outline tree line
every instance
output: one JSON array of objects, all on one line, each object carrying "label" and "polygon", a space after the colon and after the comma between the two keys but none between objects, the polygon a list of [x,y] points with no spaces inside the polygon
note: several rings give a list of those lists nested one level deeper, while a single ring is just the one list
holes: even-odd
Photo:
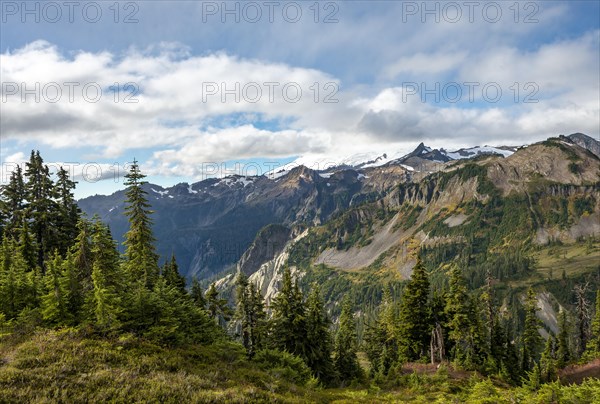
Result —
[{"label": "tree line", "polygon": [[[92,334],[108,337],[129,333],[167,345],[194,343],[206,344],[227,336],[224,328],[234,329],[233,336],[243,344],[249,357],[293,355],[305,363],[316,378],[326,385],[346,384],[369,377],[379,381],[395,377],[406,362],[451,362],[457,367],[499,377],[510,383],[518,384],[524,379],[533,385],[554,380],[559,369],[577,358],[600,355],[600,294],[596,293],[595,315],[585,296],[585,286],[577,289],[576,315],[573,320],[562,309],[557,333],[544,340],[539,332],[538,300],[533,288],[528,290],[522,302],[523,330],[519,334],[509,327],[502,309],[496,303],[492,279],[488,272],[485,286],[476,291],[470,289],[458,265],[447,264],[448,286],[442,290],[433,288],[424,264],[419,258],[397,302],[386,288],[376,317],[366,328],[363,340],[359,345],[352,301],[347,298],[341,302],[341,314],[335,323],[330,318],[318,285],[312,284],[306,295],[288,268],[284,269],[279,292],[268,307],[258,287],[241,273],[237,276],[235,311],[230,308],[214,283],[205,291],[195,278],[188,287],[173,255],[160,266],[152,228],[152,211],[144,188],[145,178],[135,160],[126,176],[126,215],[130,224],[124,240],[125,252],[120,254],[109,228],[98,218],[87,219],[79,211],[73,195],[75,184],[62,167],[53,177],[37,151],[32,153],[24,171],[17,167],[0,193],[0,330],[25,333],[37,327],[73,326]],[[365,374],[358,360],[358,351],[364,352],[370,363],[369,375]]]}]

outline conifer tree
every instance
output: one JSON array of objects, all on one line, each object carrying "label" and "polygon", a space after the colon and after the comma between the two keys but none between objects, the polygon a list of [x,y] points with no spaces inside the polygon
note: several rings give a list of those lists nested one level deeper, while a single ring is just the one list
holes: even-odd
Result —
[{"label": "conifer tree", "polygon": [[34,271],[37,265],[36,256],[36,249],[32,240],[27,219],[23,218],[22,226],[20,232],[19,246],[18,247],[21,254],[26,263],[27,271]]},{"label": "conifer tree", "polygon": [[416,360],[427,354],[429,346],[431,326],[429,316],[428,296],[429,294],[429,282],[426,270],[419,255],[410,280],[407,283],[402,296],[399,315],[399,331],[400,339],[399,344],[400,356],[402,361]]},{"label": "conifer tree", "polygon": [[281,289],[272,302],[271,333],[270,337],[272,346],[282,351],[286,351],[295,355],[305,358],[305,349],[306,333],[305,312],[301,294],[298,287],[297,282],[292,281],[290,269],[286,267],[283,273]]},{"label": "conifer tree", "polygon": [[94,321],[98,328],[104,331],[110,331],[118,329],[121,325],[120,318],[123,310],[122,305],[123,287],[123,278],[120,273],[119,260],[119,255],[114,241],[108,228],[98,220],[94,224],[92,255],[94,256],[91,275],[93,284],[92,305]]},{"label": "conifer tree", "polygon": [[560,368],[564,367],[569,361],[571,357],[569,345],[569,324],[567,320],[567,314],[565,309],[562,309],[560,315],[559,326],[559,330],[557,338],[557,353],[556,351],[557,366]]},{"label": "conifer tree", "polygon": [[4,223],[4,234],[15,239],[19,239],[19,230],[23,224],[26,193],[22,170],[18,164],[13,172],[12,172],[8,183],[0,188],[0,214]]},{"label": "conifer tree", "polygon": [[173,287],[181,293],[184,294],[186,293],[186,282],[184,277],[180,275],[178,265],[175,258],[175,254],[172,254],[170,261],[166,261],[162,269],[162,276],[165,280],[167,285]]},{"label": "conifer tree", "polygon": [[201,309],[206,309],[207,304],[204,295],[201,284],[196,277],[192,277],[192,283],[190,291],[190,296],[195,306]]},{"label": "conifer tree", "polygon": [[55,215],[57,210],[54,200],[55,195],[54,190],[54,185],[50,177],[49,168],[43,164],[43,160],[38,151],[36,152],[32,151],[29,162],[26,165],[25,177],[27,181],[25,186],[27,203],[26,214],[31,221],[31,227],[37,249],[37,264],[44,273],[45,269],[44,263],[46,255],[54,251],[57,246]]},{"label": "conifer tree", "polygon": [[541,357],[540,362],[541,379],[545,382],[550,382],[555,380],[557,375],[556,347],[556,341],[554,337],[550,335],[546,342],[546,345]]},{"label": "conifer tree", "polygon": [[576,285],[574,289],[576,300],[576,327],[577,331],[576,346],[576,351],[575,353],[577,357],[581,357],[586,348],[590,335],[590,328],[591,316],[589,304],[586,295],[589,284],[588,282],[584,285]]},{"label": "conifer tree", "polygon": [[354,318],[350,299],[347,296],[342,303],[342,310],[339,319],[339,327],[335,337],[333,356],[334,367],[337,373],[343,382],[347,382],[359,378],[362,372],[357,357],[357,345],[356,324]]},{"label": "conifer tree", "polygon": [[44,279],[46,292],[41,299],[41,310],[43,319],[52,325],[64,325],[69,323],[71,319],[71,313],[69,313],[67,305],[67,292],[64,283],[60,281],[63,277],[62,270],[63,260],[57,250],[52,260],[48,260],[47,270]]},{"label": "conifer tree", "polygon": [[207,309],[209,313],[210,317],[216,320],[218,324],[222,325],[230,319],[232,314],[230,309],[227,305],[227,300],[220,297],[215,283],[212,283],[206,293],[205,297],[207,304]]},{"label": "conifer tree", "polygon": [[467,286],[461,271],[455,264],[450,270],[449,291],[447,295],[445,311],[448,317],[449,339],[453,344],[452,351],[452,355],[455,362],[462,366],[471,367],[477,362],[476,356],[478,332],[477,327],[476,315],[472,307],[472,303],[468,293]]},{"label": "conifer tree", "polygon": [[319,285],[315,282],[311,287],[311,291],[308,296],[306,303],[306,362],[317,378],[327,383],[332,380],[334,369],[332,359],[332,340],[330,332],[330,321],[325,311],[324,304],[322,299]]},{"label": "conifer tree", "polygon": [[[82,293],[85,295],[93,289],[92,280],[91,278],[93,263],[92,244],[91,239],[92,231],[90,222],[83,218],[78,221],[77,227],[78,229],[78,234],[75,239],[75,242],[71,249],[71,257],[77,277],[82,289]],[[95,221],[99,220],[96,216]]]},{"label": "conifer tree", "polygon": [[125,185],[128,187],[126,191],[126,203],[125,214],[128,218],[130,227],[125,236],[124,244],[126,247],[125,255],[126,259],[126,266],[129,276],[133,279],[141,280],[148,288],[152,287],[159,273],[158,262],[158,256],[155,250],[154,242],[155,240],[152,231],[152,223],[150,205],[147,198],[147,193],[143,188],[145,175],[141,174],[138,162],[134,160],[129,172],[125,177],[126,178]]},{"label": "conifer tree", "polygon": [[378,315],[374,325],[366,328],[365,337],[365,349],[368,357],[371,363],[371,372],[372,376],[379,374],[386,375],[391,367],[398,359],[398,332],[396,310],[388,287],[385,287],[383,293],[382,301],[378,309]]},{"label": "conifer tree", "polygon": [[69,177],[68,171],[61,167],[57,173],[57,181],[54,187],[54,194],[57,199],[57,216],[56,220],[57,234],[57,245],[60,253],[64,255],[72,244],[79,232],[78,225],[80,210],[75,200],[73,192],[76,186],[76,182],[72,181]]},{"label": "conifer tree", "polygon": [[27,266],[19,249],[12,240],[3,236],[2,245],[2,249],[0,268],[0,312],[4,313],[6,318],[10,320],[16,318],[21,311],[28,305],[34,307],[37,305],[37,300],[32,282],[33,278],[27,277]]},{"label": "conifer tree", "polygon": [[600,288],[596,292],[596,296],[595,315],[593,320],[591,324],[591,333],[592,335],[589,347],[590,350],[595,351],[596,355],[600,355]]},{"label": "conifer tree", "polygon": [[240,271],[236,281],[237,286],[236,293],[236,298],[237,302],[236,309],[235,318],[239,321],[242,343],[246,349],[248,356],[252,357],[262,346],[265,330],[265,322],[266,314],[264,311],[263,297],[253,283],[249,283],[247,277]]},{"label": "conifer tree", "polygon": [[85,300],[84,290],[80,281],[72,252],[69,252],[63,263],[62,272],[62,276],[60,280],[61,286],[65,296],[67,311],[69,313],[71,321],[78,324],[82,319],[82,312]]},{"label": "conifer tree", "polygon": [[522,358],[523,366],[523,370],[532,370],[539,359],[539,353],[542,341],[541,335],[539,333],[540,320],[538,319],[536,314],[539,309],[536,295],[533,289],[530,287],[527,292],[525,304],[525,321],[522,339],[522,349],[523,353]]}]

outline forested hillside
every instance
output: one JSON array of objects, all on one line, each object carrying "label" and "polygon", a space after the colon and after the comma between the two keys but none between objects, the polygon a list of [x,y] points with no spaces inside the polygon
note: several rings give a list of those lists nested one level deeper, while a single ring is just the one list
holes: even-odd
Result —
[{"label": "forested hillside", "polygon": [[[536,251],[527,222],[537,216],[547,231],[574,223],[597,212],[597,184],[580,183],[575,191],[556,187],[570,198],[565,212],[541,191],[526,202],[516,196],[503,197],[502,187],[488,180],[489,167],[473,163],[430,177],[430,189],[427,182],[397,186],[385,204],[367,201],[320,226],[290,230],[297,242],[284,251],[288,259],[282,264],[276,292],[266,300],[261,284],[241,270],[235,277],[232,307],[215,282],[206,291],[196,279],[188,283],[179,272],[175,255],[159,263],[151,211],[143,175],[135,161],[126,177],[126,199],[123,211],[128,223],[121,255],[108,226],[97,217],[83,217],[73,198],[74,183],[63,169],[52,175],[38,152],[33,152],[24,172],[17,169],[2,189],[0,269],[0,402],[100,401],[349,402],[397,401],[484,402],[593,402],[600,392],[597,375],[600,352],[600,296],[596,274],[586,270],[576,276],[561,274],[560,268],[539,282],[530,276],[540,268],[530,254]],[[379,221],[387,224],[395,216],[392,228],[412,239],[423,234],[445,243],[407,243],[413,262],[406,276],[396,276],[389,270],[396,258],[386,252],[368,266],[369,271],[345,268],[340,254],[337,267],[319,257],[328,249],[328,257],[373,243]],[[561,288],[574,288],[572,307],[558,305],[559,319],[555,330],[540,321],[540,302],[547,302],[546,290],[559,297]],[[466,198],[453,209],[431,202],[447,188],[458,189],[458,178],[471,186],[481,198]],[[598,253],[597,239],[587,235],[578,242],[586,247],[585,257]],[[462,227],[448,225],[448,219],[461,213],[470,218]],[[574,160],[584,177],[589,160]],[[288,231],[266,231],[264,238],[273,235],[288,237]],[[561,255],[563,246],[558,236],[553,247]],[[573,375],[593,376],[584,382]],[[523,215],[535,206],[541,210]]]}]

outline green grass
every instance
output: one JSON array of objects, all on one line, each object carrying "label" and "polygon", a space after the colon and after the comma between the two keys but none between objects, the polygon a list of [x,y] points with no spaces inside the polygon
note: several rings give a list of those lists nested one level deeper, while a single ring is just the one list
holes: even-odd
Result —
[{"label": "green grass", "polygon": [[562,386],[556,383],[544,386],[538,391],[531,391],[526,388],[511,388],[499,382],[461,371],[450,371],[444,366],[437,371],[420,373],[409,365],[399,373],[370,383],[343,388],[323,389],[312,378],[302,386],[290,381],[289,371],[268,367],[246,359],[242,347],[236,343],[225,341],[207,346],[190,346],[183,348],[164,348],[127,335],[112,339],[84,335],[82,331],[69,328],[60,330],[40,330],[29,336],[3,336],[0,340],[0,403],[101,402],[129,403],[136,402],[184,403],[191,402],[225,402],[229,403],[266,402],[372,403],[389,402],[431,403],[460,403],[464,402],[497,403],[512,402],[537,403],[554,402],[548,398],[555,397],[565,403],[591,403],[592,397],[600,397],[600,381],[590,379],[582,385]]}]

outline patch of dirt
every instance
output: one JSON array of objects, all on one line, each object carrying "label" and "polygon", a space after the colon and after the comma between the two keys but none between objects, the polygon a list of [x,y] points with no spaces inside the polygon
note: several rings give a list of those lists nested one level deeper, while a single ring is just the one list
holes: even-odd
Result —
[{"label": "patch of dirt", "polygon": [[563,384],[579,384],[583,382],[587,378],[600,378],[600,358],[598,358],[593,361],[584,365],[572,365],[565,368],[559,371],[559,375],[560,379]]}]

